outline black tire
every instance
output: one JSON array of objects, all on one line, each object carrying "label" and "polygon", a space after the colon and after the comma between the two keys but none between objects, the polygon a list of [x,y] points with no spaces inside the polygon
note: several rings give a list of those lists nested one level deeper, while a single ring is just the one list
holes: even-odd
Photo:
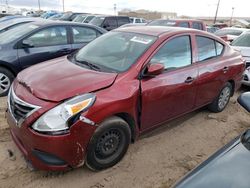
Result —
[{"label": "black tire", "polygon": [[111,117],[106,120],[102,123],[99,126],[92,137],[88,146],[86,161],[86,166],[93,171],[97,171],[105,169],[113,166],[119,162],[124,156],[129,146],[131,139],[131,131],[129,126],[127,122],[122,119],[118,117]]},{"label": "black tire", "polygon": [[[231,83],[227,82],[223,88],[221,90],[219,94],[213,102],[209,105],[208,104],[208,109],[213,112],[218,113],[223,111],[226,107],[230,100],[230,98],[232,94],[233,90],[232,92],[233,87],[232,87]],[[227,101],[225,98],[225,102],[224,100],[223,105],[221,101],[220,101],[224,91],[224,94],[226,91],[226,95],[230,94],[229,95],[228,97],[227,95]]]},{"label": "black tire", "polygon": [[15,77],[14,76],[8,69],[1,67],[0,68],[0,97],[6,96],[8,94],[11,84],[13,81]]}]

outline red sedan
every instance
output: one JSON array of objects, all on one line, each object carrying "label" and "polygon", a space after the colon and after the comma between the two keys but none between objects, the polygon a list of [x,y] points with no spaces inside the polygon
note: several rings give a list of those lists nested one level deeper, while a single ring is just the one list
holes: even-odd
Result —
[{"label": "red sedan", "polygon": [[47,170],[64,170],[81,166],[85,163],[90,169],[99,170],[113,166],[122,159],[126,152],[130,143],[136,140],[138,136],[161,125],[168,121],[206,105],[214,112],[220,112],[224,110],[235,90],[239,88],[245,66],[240,54],[234,50],[220,38],[203,31],[179,28],[142,26],[118,29],[108,33],[95,40],[82,49],[76,54],[39,64],[25,70],[18,75],[11,88],[8,98],[8,106],[7,117],[13,139],[29,163],[38,169]]}]

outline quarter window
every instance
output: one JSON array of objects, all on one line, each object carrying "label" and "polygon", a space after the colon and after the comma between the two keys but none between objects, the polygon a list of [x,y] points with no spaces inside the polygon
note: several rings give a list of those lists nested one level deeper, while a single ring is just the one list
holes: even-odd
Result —
[{"label": "quarter window", "polygon": [[221,55],[222,52],[224,47],[221,43],[215,41],[215,40],[205,37],[197,36],[196,38],[198,50],[198,61],[204,61],[218,56]]},{"label": "quarter window", "polygon": [[89,42],[93,40],[97,37],[97,35],[96,31],[90,28],[84,27],[73,27],[73,37],[74,43],[82,43]]},{"label": "quarter window", "polygon": [[165,69],[172,69],[184,67],[192,64],[192,52],[191,48],[190,37],[188,36],[180,36],[182,37],[177,37],[169,41],[162,47],[161,48],[151,60],[151,63],[161,63],[164,65]]},{"label": "quarter window", "polygon": [[56,26],[58,27],[53,27],[45,29],[42,30],[36,33],[27,39],[25,39],[31,41],[34,47],[52,46],[59,45],[67,44],[67,35],[66,28],[64,27]]}]

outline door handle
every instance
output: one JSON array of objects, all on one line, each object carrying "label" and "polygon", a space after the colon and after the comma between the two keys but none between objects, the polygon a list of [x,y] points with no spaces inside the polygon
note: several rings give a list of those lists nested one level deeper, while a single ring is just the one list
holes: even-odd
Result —
[{"label": "door handle", "polygon": [[224,74],[225,73],[229,70],[229,67],[224,67],[223,70]]},{"label": "door handle", "polygon": [[59,52],[64,53],[70,53],[71,50],[67,48],[59,50]]},{"label": "door handle", "polygon": [[192,77],[188,77],[185,81],[185,83],[191,83],[196,79]]}]

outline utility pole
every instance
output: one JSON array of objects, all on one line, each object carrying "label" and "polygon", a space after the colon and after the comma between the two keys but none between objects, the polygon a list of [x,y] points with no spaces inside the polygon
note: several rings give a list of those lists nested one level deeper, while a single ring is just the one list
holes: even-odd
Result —
[{"label": "utility pole", "polygon": [[63,12],[65,12],[65,7],[64,0],[62,0],[63,8]]},{"label": "utility pole", "polygon": [[38,0],[38,5],[39,10],[40,12],[41,8],[40,0]]},{"label": "utility pole", "polygon": [[220,0],[218,0],[218,2],[215,16],[214,21],[214,25],[216,23],[217,19],[218,12],[220,3]]},{"label": "utility pole", "polygon": [[114,4],[114,15],[116,15],[117,6],[118,5]]},{"label": "utility pole", "polygon": [[234,11],[234,9],[236,8],[232,7],[232,12],[230,22],[230,26],[232,26],[233,17]]}]

